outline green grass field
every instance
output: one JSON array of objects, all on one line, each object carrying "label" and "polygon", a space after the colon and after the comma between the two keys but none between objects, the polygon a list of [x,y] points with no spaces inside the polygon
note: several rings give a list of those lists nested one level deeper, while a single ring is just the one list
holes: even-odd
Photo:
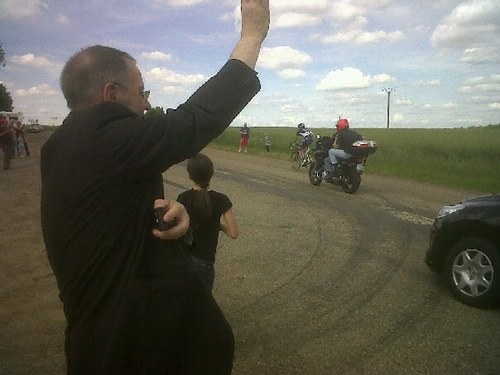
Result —
[{"label": "green grass field", "polygon": [[[482,192],[500,192],[500,125],[479,128],[453,129],[354,129],[367,138],[376,141],[379,147],[376,153],[369,157],[366,166],[366,173],[398,177],[418,181]],[[277,128],[253,127],[251,133],[249,153],[261,155],[266,154],[263,138],[266,132],[272,137],[271,157],[287,160],[290,154],[288,146],[295,136],[295,128]],[[230,127],[210,145],[214,147],[237,152],[239,141],[239,127]],[[324,136],[332,136],[334,129],[311,129],[314,133]]]}]

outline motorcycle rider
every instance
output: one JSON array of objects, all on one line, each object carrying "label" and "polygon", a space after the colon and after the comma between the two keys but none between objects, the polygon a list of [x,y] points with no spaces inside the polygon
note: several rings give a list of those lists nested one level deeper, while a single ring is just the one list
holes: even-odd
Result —
[{"label": "motorcycle rider", "polygon": [[352,158],[352,147],[353,142],[364,138],[358,133],[350,129],[348,120],[344,118],[341,118],[337,121],[336,126],[337,131],[333,137],[333,145],[328,151],[328,156],[324,162],[325,175],[324,178],[326,182],[332,182],[334,178],[338,178],[340,174],[340,170],[338,164],[338,159],[345,160]]},{"label": "motorcycle rider", "polygon": [[297,127],[298,127],[296,134],[295,140],[292,142],[299,145],[299,151],[301,159],[304,159],[307,147],[313,142],[314,138],[314,134],[308,129],[304,123],[299,123]]}]

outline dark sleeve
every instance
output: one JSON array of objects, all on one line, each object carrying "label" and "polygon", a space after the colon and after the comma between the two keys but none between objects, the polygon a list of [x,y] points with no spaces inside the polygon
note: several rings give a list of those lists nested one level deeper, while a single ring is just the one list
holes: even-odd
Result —
[{"label": "dark sleeve", "polygon": [[229,197],[224,194],[220,194],[220,203],[221,212],[224,213],[228,211],[233,205],[229,198]]},{"label": "dark sleeve", "polygon": [[166,116],[166,129],[163,129],[162,140],[169,145],[165,153],[171,162],[166,165],[166,168],[196,154],[226,129],[241,111],[260,90],[260,84],[255,72],[245,64],[237,60],[229,60],[219,72],[202,86],[183,104]]},{"label": "dark sleeve", "polygon": [[118,133],[125,143],[117,155],[117,162],[127,175],[139,177],[144,174],[161,173],[173,165],[193,156],[224,131],[261,88],[255,71],[239,60],[229,60],[220,71],[203,85],[183,104],[176,109],[169,111],[167,115],[160,115],[144,119],[130,116],[115,120],[110,126],[116,128],[110,132],[105,132],[109,138]]},{"label": "dark sleeve", "polygon": [[328,149],[332,148],[334,142],[334,138],[327,138],[323,140],[322,139],[322,143],[323,147]]},{"label": "dark sleeve", "polygon": [[180,193],[177,198],[177,201],[185,206],[186,206],[187,202],[187,191]]}]

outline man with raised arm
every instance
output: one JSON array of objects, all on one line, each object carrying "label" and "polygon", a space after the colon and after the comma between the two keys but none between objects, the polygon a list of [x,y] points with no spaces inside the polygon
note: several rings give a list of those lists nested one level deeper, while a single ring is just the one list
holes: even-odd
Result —
[{"label": "man with raised arm", "polygon": [[[186,102],[164,116],[144,118],[143,114],[150,106],[141,75],[133,58],[125,52],[99,45],[83,49],[68,60],[61,74],[61,87],[70,111],[69,115],[43,146],[41,153],[42,194],[41,203],[42,230],[49,260],[57,280],[66,319],[65,348],[68,374],[229,374],[232,369],[234,342],[231,328],[214,299],[194,273],[182,239],[189,226],[189,218],[183,206],[173,200],[164,200],[161,174],[171,166],[196,154],[225,129],[261,88],[254,70],[261,46],[269,28],[269,0],[241,0],[242,29],[241,36],[228,61],[219,72],[196,91]],[[174,226],[161,232],[154,227],[154,207],[166,208],[163,219]]]}]

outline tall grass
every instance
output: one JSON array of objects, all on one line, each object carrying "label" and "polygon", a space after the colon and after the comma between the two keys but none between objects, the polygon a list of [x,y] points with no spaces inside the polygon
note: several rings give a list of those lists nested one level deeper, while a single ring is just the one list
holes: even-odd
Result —
[{"label": "tall grass", "polygon": [[[453,129],[354,129],[369,139],[376,141],[379,147],[376,153],[368,158],[366,173],[398,177],[423,182],[483,192],[500,192],[500,125],[481,128]],[[265,156],[283,159],[289,159],[289,144],[295,137],[296,128],[272,128],[256,127],[251,129],[249,153],[262,155],[267,154],[264,147],[264,136],[267,132],[272,138],[271,154]],[[239,128],[230,127],[210,145],[214,147],[237,152],[239,141]],[[311,129],[316,134],[327,136],[333,135],[334,129]]]}]

